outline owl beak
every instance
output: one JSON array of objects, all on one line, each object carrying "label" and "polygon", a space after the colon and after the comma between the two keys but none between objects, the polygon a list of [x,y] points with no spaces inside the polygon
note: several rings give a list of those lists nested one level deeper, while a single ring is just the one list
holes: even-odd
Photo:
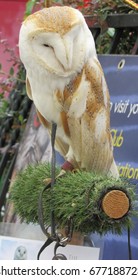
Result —
[{"label": "owl beak", "polygon": [[71,40],[67,39],[65,40],[64,41],[65,50],[66,58],[66,63],[64,65],[65,70],[67,70],[67,71],[72,69],[72,65],[73,53],[73,44]]},{"label": "owl beak", "polygon": [[71,70],[72,66],[72,55],[71,57],[70,53],[66,52],[66,58],[67,62],[66,66],[64,66],[66,70]]}]

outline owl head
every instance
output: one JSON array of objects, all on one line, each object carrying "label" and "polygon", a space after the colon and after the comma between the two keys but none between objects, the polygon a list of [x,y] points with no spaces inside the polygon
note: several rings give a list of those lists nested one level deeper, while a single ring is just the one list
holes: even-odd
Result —
[{"label": "owl head", "polygon": [[26,260],[27,258],[27,251],[25,247],[23,246],[18,246],[15,251],[14,256],[14,260]]},{"label": "owl head", "polygon": [[20,57],[26,69],[32,69],[38,65],[47,71],[54,74],[64,77],[66,77],[80,71],[88,58],[96,55],[95,46],[94,42],[93,37],[89,29],[81,12],[71,7],[61,6],[63,7],[55,6],[56,7],[45,8],[27,17],[27,19],[23,22],[20,30],[19,39],[19,47]]}]

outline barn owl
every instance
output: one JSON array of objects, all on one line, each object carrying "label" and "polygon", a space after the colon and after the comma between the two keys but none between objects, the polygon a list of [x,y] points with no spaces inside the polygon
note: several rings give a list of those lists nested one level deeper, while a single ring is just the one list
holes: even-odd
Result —
[{"label": "barn owl", "polygon": [[112,141],[110,130],[110,101],[109,94],[103,71],[97,57],[94,40],[90,31],[81,12],[71,7],[61,6],[63,7],[56,6],[48,8],[45,8],[27,17],[21,27],[19,37],[19,49],[20,57],[26,69],[26,87],[29,98],[33,100],[41,123],[51,132],[52,123],[57,123],[56,142],[56,148],[65,159],[65,163],[62,168],[67,168],[67,162],[71,167],[87,171],[92,171],[113,176],[118,178],[118,172],[116,164],[114,160]]},{"label": "barn owl", "polygon": [[27,260],[27,251],[25,247],[23,246],[18,246],[15,251],[14,256],[14,260]]}]

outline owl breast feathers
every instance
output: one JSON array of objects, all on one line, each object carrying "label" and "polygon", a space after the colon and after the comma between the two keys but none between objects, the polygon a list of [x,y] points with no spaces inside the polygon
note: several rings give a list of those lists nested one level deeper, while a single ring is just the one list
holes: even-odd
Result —
[{"label": "owl breast feathers", "polygon": [[108,90],[102,69],[97,57],[93,36],[90,31],[81,12],[73,8],[64,6],[62,7],[52,7],[43,9],[29,16],[23,23],[20,31],[19,40],[19,45],[20,57],[26,69],[26,80],[27,94],[33,101],[36,107],[37,113],[40,120],[43,124],[51,133],[51,127],[53,122],[57,123],[56,144],[56,148],[65,159],[73,165],[73,167],[88,171],[93,171],[110,175],[118,178],[118,171],[114,160],[112,142],[110,131],[110,103]]}]

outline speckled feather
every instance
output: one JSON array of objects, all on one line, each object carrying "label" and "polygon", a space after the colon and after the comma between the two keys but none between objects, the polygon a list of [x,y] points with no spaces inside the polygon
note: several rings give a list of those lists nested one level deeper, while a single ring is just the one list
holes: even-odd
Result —
[{"label": "speckled feather", "polygon": [[59,8],[52,7],[49,9],[42,9],[41,12],[39,11],[33,14],[26,18],[26,19],[24,23],[25,25],[29,19],[29,21],[31,20],[35,22],[36,22],[38,28],[45,30],[47,32],[51,32],[58,33],[62,35],[66,34],[67,32],[71,30],[71,28],[75,25],[76,21],[76,17],[73,10],[68,8],[69,7],[63,6],[65,7]]}]

